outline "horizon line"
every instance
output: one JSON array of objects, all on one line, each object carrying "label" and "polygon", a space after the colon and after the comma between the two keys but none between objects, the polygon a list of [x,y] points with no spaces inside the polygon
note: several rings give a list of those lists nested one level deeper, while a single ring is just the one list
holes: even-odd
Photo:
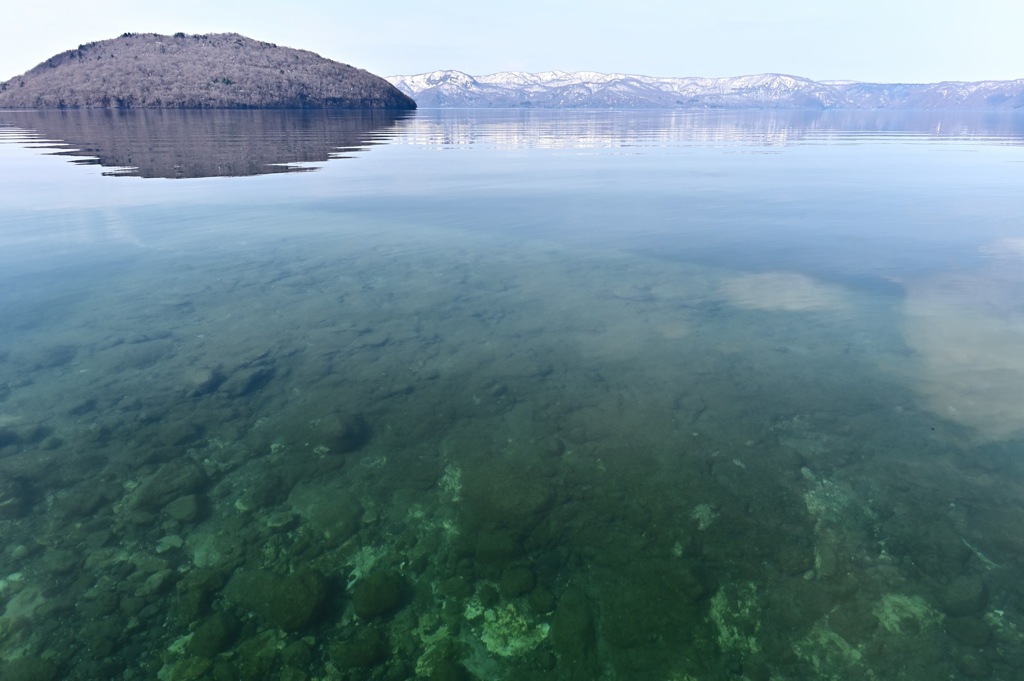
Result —
[{"label": "horizon line", "polygon": [[395,74],[382,76],[386,79],[421,76],[436,73],[457,72],[475,79],[505,74],[519,74],[536,75],[552,73],[572,74],[589,73],[604,76],[640,77],[666,80],[686,80],[690,79],[709,80],[718,80],[764,76],[779,76],[825,84],[861,84],[884,85],[931,85],[965,83],[1012,83],[1024,80],[1024,76],[1008,79],[957,80],[921,81],[882,81],[839,78],[815,79],[790,73],[769,71],[728,76],[657,76],[639,73],[617,72],[607,72],[583,69],[575,70],[552,69],[540,71],[510,70],[479,74],[474,74],[459,69],[449,68],[406,74]]}]

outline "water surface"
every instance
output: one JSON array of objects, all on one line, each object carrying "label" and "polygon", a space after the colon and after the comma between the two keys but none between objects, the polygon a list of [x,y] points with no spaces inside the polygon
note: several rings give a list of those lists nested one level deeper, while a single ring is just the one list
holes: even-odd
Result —
[{"label": "water surface", "polygon": [[277,112],[0,113],[0,519],[0,652],[11,673],[74,679],[809,679],[1010,679],[1024,672],[1022,581],[1024,345],[1024,126],[1020,117],[987,114],[422,111],[404,118]]}]

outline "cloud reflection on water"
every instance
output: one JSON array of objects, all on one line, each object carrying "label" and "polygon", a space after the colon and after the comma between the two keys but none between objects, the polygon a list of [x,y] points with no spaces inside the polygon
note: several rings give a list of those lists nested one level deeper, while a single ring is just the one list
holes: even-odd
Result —
[{"label": "cloud reflection on water", "polygon": [[983,441],[1002,440],[1024,434],[1024,420],[1020,416],[1024,401],[1024,239],[1007,239],[981,247],[981,252],[989,257],[984,267],[972,271],[943,274],[907,285],[904,305],[906,342],[922,359],[916,378],[916,387],[926,406],[937,414],[975,429],[977,437]]},{"label": "cloud reflection on water", "polygon": [[799,273],[778,271],[730,277],[723,280],[720,284],[720,290],[731,304],[742,309],[784,311],[812,311],[835,310],[846,308],[848,304],[844,290],[838,286],[824,283]]}]

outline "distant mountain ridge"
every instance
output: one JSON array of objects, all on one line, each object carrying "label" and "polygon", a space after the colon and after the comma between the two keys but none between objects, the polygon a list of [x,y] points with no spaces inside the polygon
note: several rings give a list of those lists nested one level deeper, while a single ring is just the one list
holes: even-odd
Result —
[{"label": "distant mountain ridge", "polygon": [[415,109],[415,102],[383,79],[364,70],[321,57],[313,52],[283,47],[232,33],[200,35],[175,34],[170,35],[126,33],[115,39],[89,43],[53,56],[29,71],[0,84],[0,108],[97,108],[118,109],[141,108],[264,108]]},{"label": "distant mountain ridge", "polygon": [[472,76],[457,70],[444,70],[414,75],[385,78],[424,108],[653,108],[710,109],[1024,109],[1024,79],[1008,81],[946,82],[931,84],[891,84],[844,81],[820,81],[780,74],[766,74],[721,78],[668,78],[637,75],[552,71],[538,73],[504,72],[483,76]]}]

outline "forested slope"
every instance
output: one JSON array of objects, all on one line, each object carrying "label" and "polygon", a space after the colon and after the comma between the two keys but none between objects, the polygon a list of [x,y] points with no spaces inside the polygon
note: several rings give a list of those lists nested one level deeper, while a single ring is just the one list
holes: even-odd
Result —
[{"label": "forested slope", "polygon": [[86,44],[54,56],[27,72],[0,84],[0,108],[358,108],[415,109],[415,102],[383,79],[361,69],[329,60],[309,51],[287,48],[233,34],[187,35],[127,34],[118,38]]}]

